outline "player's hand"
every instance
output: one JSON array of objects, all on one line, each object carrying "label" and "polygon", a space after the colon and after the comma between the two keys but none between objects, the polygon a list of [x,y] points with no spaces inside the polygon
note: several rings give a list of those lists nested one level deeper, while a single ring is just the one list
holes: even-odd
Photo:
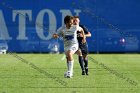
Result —
[{"label": "player's hand", "polygon": [[55,32],[55,34],[53,34],[53,38],[58,38],[58,36]]},{"label": "player's hand", "polygon": [[81,33],[79,33],[79,37],[83,37],[83,34]]}]

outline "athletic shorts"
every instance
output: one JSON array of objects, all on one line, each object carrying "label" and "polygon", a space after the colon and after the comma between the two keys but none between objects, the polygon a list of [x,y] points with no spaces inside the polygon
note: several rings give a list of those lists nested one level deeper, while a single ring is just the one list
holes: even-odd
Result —
[{"label": "athletic shorts", "polygon": [[88,53],[88,47],[87,43],[82,44],[81,42],[79,45],[79,47],[82,53],[82,55],[87,55]]},{"label": "athletic shorts", "polygon": [[66,54],[68,50],[69,52],[69,50],[73,52],[74,53],[77,51],[79,46],[77,45],[79,44],[72,44],[74,45],[64,47],[64,50]]}]

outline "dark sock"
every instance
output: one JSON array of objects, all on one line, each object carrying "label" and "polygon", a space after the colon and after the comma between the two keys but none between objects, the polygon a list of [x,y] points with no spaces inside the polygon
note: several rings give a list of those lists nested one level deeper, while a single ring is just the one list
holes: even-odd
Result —
[{"label": "dark sock", "polygon": [[84,61],[85,65],[85,70],[87,76],[88,74],[88,60],[86,58]]},{"label": "dark sock", "polygon": [[79,56],[79,63],[82,70],[82,71],[86,70],[84,68],[84,61],[82,56]]},{"label": "dark sock", "polygon": [[88,67],[88,59],[86,59],[84,60],[85,66],[86,67]]}]

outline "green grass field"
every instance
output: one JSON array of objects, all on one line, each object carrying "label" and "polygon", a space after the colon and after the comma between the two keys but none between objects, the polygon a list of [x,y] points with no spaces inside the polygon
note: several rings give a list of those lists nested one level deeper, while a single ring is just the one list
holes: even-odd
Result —
[{"label": "green grass field", "polygon": [[62,54],[14,54],[10,55],[8,54],[6,55],[0,55],[0,93],[140,93],[140,55],[138,54],[90,54],[89,57],[89,76],[83,76],[82,77],[80,68],[76,54],[74,57],[75,59],[74,68],[74,74],[73,78],[69,79],[70,78],[64,78],[64,73],[66,70],[66,65],[65,58],[63,61],[62,59],[64,55]]}]

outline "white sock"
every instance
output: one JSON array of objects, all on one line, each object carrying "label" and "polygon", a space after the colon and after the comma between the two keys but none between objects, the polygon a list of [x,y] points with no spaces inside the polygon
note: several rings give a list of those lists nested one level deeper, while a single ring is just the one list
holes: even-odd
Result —
[{"label": "white sock", "polygon": [[68,72],[69,70],[72,74],[73,72],[73,62],[75,61],[68,61],[67,65],[68,67]]},{"label": "white sock", "polygon": [[68,72],[70,68],[69,67],[69,62],[67,62],[67,70]]}]

